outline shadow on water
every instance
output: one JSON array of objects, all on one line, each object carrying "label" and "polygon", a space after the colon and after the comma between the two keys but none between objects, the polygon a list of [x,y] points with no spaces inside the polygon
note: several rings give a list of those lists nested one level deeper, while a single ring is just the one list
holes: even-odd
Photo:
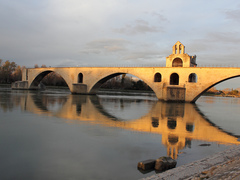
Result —
[{"label": "shadow on water", "polygon": [[193,139],[220,143],[223,144],[240,144],[237,136],[225,131],[209,120],[199,109],[196,104],[184,103],[168,103],[151,99],[132,98],[110,97],[105,97],[78,95],[54,96],[50,96],[46,94],[34,93],[24,93],[20,96],[9,95],[0,96],[0,100],[3,98],[9,98],[6,103],[11,103],[11,105],[0,104],[2,109],[12,108],[15,103],[26,111],[38,114],[52,116],[66,119],[71,123],[75,120],[74,122],[87,122],[93,124],[99,124],[110,127],[115,127],[135,131],[162,135],[162,144],[167,148],[167,155],[175,159],[176,159],[180,150],[186,147],[191,147],[191,142]]}]

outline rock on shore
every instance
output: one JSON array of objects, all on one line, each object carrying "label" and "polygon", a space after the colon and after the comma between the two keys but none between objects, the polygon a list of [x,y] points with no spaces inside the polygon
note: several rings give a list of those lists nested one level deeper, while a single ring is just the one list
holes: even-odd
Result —
[{"label": "rock on shore", "polygon": [[174,180],[183,179],[187,180],[196,179],[196,180],[205,178],[208,179],[224,179],[228,178],[233,179],[240,179],[240,146],[234,146],[224,151],[200,160],[169,170],[143,179],[144,180]]}]

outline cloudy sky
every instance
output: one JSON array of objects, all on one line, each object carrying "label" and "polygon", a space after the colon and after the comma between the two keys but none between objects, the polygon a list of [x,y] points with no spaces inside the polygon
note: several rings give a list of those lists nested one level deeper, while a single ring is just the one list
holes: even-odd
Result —
[{"label": "cloudy sky", "polygon": [[40,66],[43,64],[54,67],[65,66],[90,66],[103,65],[110,66],[115,64],[124,65],[165,64],[165,57],[171,54],[172,46],[178,41],[182,42],[186,48],[186,52],[190,55],[197,55],[197,63],[200,65],[213,65],[224,66],[229,65],[240,66],[239,54],[240,52],[240,1],[236,0],[172,0],[170,1],[162,0],[49,0],[0,0],[0,59],[13,61],[22,66],[33,67],[36,63]]}]

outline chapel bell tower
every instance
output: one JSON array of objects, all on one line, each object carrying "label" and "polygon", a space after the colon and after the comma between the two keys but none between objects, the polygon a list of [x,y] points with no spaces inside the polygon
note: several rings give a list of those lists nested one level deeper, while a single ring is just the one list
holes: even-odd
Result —
[{"label": "chapel bell tower", "polygon": [[197,66],[196,61],[196,55],[192,56],[190,56],[186,53],[185,52],[185,46],[179,41],[178,40],[172,48],[172,54],[167,57],[166,58],[166,67],[195,67]]}]

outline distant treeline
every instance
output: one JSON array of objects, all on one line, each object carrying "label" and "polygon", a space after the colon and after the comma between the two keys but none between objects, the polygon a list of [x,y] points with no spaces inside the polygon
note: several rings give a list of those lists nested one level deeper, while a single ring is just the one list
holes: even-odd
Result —
[{"label": "distant treeline", "polygon": [[145,83],[143,81],[133,77],[124,75],[120,75],[120,76],[115,77],[105,82],[101,87],[101,88],[108,89],[116,89],[133,90],[145,90],[147,91],[152,89]]},{"label": "distant treeline", "polygon": [[240,97],[240,93],[239,88],[235,89],[231,89],[227,88],[222,90],[218,90],[214,87],[212,87],[212,88],[208,90],[205,94],[206,95],[220,96],[227,97]]}]

